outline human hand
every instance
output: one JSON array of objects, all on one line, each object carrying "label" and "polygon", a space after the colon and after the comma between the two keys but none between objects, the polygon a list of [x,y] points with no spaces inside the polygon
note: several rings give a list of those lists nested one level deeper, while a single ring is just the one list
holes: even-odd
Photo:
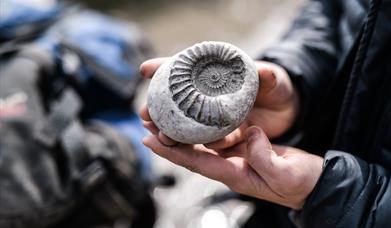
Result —
[{"label": "human hand", "polygon": [[[212,143],[207,144],[208,147],[214,149],[223,149],[234,145],[244,140],[244,133],[247,128],[252,125],[256,125],[262,127],[266,133],[268,137],[273,138],[280,136],[290,128],[293,124],[297,115],[299,107],[299,98],[286,71],[281,67],[273,63],[262,61],[255,62],[261,82],[254,106],[240,127],[222,139]],[[146,106],[144,106],[139,114],[144,121],[144,126],[149,129],[152,133],[157,134],[162,143],[169,145],[177,143],[160,132],[153,123],[150,117]],[[144,77],[151,78],[157,69],[167,58],[150,59],[140,66],[140,71]]]},{"label": "human hand", "polygon": [[209,149],[202,145],[198,145],[178,144],[174,146],[167,146],[161,143],[158,135],[151,135],[143,139],[143,143],[157,154],[167,159],[176,164],[207,177],[224,183],[234,191],[296,209],[301,209],[307,197],[313,189],[322,171],[323,158],[310,154],[296,148],[283,146],[271,145],[265,133],[258,127],[252,126],[246,129],[245,140],[237,144],[233,147],[221,150],[215,150]]},{"label": "human hand", "polygon": [[[178,144],[163,134],[159,130],[153,123],[145,106],[140,113],[146,127],[154,134],[144,139],[144,144],[159,155],[175,163],[207,177],[224,183],[235,191],[297,209],[302,207],[306,198],[313,188],[322,170],[323,158],[309,154],[296,148],[271,145],[265,133],[259,127],[249,127],[253,125],[262,126],[269,137],[277,137],[290,128],[297,115],[299,99],[285,70],[275,64],[264,62],[256,62],[257,67],[261,81],[261,87],[252,110],[247,118],[239,128],[221,140],[205,145],[190,145]],[[140,70],[146,78],[151,78],[157,69],[166,59],[161,58],[149,60],[141,65]]]}]

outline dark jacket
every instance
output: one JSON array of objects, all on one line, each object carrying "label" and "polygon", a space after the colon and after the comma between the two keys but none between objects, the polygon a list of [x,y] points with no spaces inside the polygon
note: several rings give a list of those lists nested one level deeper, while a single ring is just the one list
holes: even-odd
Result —
[{"label": "dark jacket", "polygon": [[306,5],[280,43],[264,52],[262,58],[279,64],[288,71],[301,96],[301,111],[297,124],[291,132],[304,136],[298,146],[310,152],[319,154],[325,157],[323,173],[300,213],[300,222],[303,227],[391,227],[391,185],[390,181],[391,161],[391,0],[313,0]]}]

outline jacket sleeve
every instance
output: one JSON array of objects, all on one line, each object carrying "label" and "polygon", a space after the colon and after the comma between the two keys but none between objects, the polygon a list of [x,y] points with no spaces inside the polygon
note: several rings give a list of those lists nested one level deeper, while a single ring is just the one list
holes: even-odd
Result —
[{"label": "jacket sleeve", "polygon": [[324,165],[324,170],[315,188],[307,200],[300,214],[301,225],[305,228],[310,227],[326,228],[337,227],[372,227],[374,228],[389,227],[391,211],[391,191],[390,174],[388,170],[377,164],[370,164],[352,155],[338,151],[330,151],[326,153]]},{"label": "jacket sleeve", "polygon": [[[300,227],[306,228],[313,227],[321,228],[370,227],[389,227],[391,211],[391,197],[390,170],[378,164],[371,164],[345,152],[337,151],[328,151],[325,155],[324,165],[321,177],[300,213],[299,219]],[[294,83],[301,95],[303,109],[299,118],[307,121],[307,117],[314,116],[316,107],[336,73],[337,64],[340,60],[338,33],[340,10],[339,5],[334,0],[313,0],[308,3],[282,39],[278,44],[266,50],[261,57],[261,59],[276,63],[284,67],[289,73]]]},{"label": "jacket sleeve", "polygon": [[305,5],[300,14],[295,20],[287,32],[277,44],[265,50],[259,59],[273,62],[285,68],[288,72],[298,90],[301,97],[302,108],[300,118],[303,119],[310,114],[309,112],[317,103],[335,74],[339,55],[338,51],[339,47],[337,34],[339,18],[340,6],[333,0],[312,0]]}]

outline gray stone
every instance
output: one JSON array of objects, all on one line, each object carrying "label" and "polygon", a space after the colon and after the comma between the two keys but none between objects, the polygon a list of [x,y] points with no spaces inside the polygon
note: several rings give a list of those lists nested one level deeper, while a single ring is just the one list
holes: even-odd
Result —
[{"label": "gray stone", "polygon": [[228,43],[208,41],[196,44],[182,51],[175,55],[158,68],[149,86],[147,103],[150,115],[155,124],[164,134],[177,141],[190,144],[203,144],[215,141],[224,137],[238,127],[246,117],[253,105],[259,88],[259,78],[253,60],[240,49]]}]

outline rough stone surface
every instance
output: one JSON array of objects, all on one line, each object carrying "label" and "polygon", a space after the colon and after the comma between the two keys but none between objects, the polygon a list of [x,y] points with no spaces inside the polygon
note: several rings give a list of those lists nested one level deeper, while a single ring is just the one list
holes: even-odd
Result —
[{"label": "rough stone surface", "polygon": [[228,43],[208,41],[196,44],[176,54],[161,66],[156,72],[149,86],[147,102],[151,118],[159,129],[170,138],[183,143],[202,144],[215,141],[224,137],[238,127],[245,118],[252,107],[259,87],[259,80],[254,63],[251,58],[238,48]]}]

